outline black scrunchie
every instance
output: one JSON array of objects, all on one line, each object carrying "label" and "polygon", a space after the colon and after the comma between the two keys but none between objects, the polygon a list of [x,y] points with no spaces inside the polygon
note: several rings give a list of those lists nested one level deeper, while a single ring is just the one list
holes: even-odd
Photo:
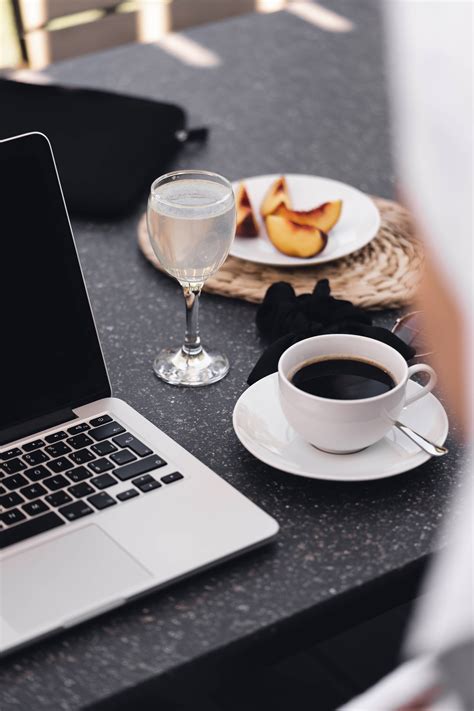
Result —
[{"label": "black scrunchie", "polygon": [[257,327],[262,336],[271,342],[260,358],[250,374],[247,381],[250,385],[265,376],[277,371],[278,361],[283,352],[295,343],[311,336],[334,333],[345,333],[366,336],[383,342],[397,350],[408,361],[415,355],[415,350],[385,328],[372,325],[372,319],[368,312],[354,305],[349,301],[337,299],[331,295],[328,279],[318,281],[312,293],[297,296],[292,286],[285,282],[278,282],[269,287],[262,303],[257,311],[256,320]]}]

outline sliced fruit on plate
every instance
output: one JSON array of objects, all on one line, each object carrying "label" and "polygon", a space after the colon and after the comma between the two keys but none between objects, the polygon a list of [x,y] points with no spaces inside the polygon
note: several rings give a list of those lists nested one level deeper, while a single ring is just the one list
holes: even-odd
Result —
[{"label": "sliced fruit on plate", "polygon": [[337,201],[326,202],[311,210],[307,211],[297,211],[289,209],[285,204],[279,204],[273,214],[290,220],[295,223],[302,225],[310,225],[318,228],[326,233],[335,226],[339,219],[342,209],[342,200],[335,200]]},{"label": "sliced fruit on plate", "polygon": [[326,234],[321,230],[310,225],[302,225],[291,221],[284,217],[276,215],[269,215],[265,221],[268,236],[273,245],[281,252],[289,256],[304,258],[310,258],[320,253],[325,248],[328,238]]},{"label": "sliced fruit on plate", "polygon": [[265,195],[260,209],[261,213],[264,218],[274,212],[281,204],[285,206],[289,209],[291,209],[291,202],[287,184],[284,175],[273,182],[267,191]]},{"label": "sliced fruit on plate", "polygon": [[244,237],[256,237],[259,233],[259,228],[250,201],[247,191],[243,183],[241,183],[238,188],[236,198],[236,211],[237,215],[236,222],[236,235]]}]

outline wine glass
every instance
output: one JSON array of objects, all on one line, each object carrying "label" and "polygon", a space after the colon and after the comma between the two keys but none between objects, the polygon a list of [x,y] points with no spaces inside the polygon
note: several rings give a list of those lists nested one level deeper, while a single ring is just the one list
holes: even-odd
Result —
[{"label": "wine glass", "polygon": [[223,177],[214,173],[196,170],[181,170],[164,175],[153,181],[148,202],[147,217],[148,234],[155,254],[163,268],[180,283],[183,289],[186,307],[186,328],[183,346],[178,349],[164,348],[158,354],[153,365],[155,374],[167,383],[188,386],[201,386],[216,382],[223,378],[229,370],[229,361],[224,354],[205,350],[201,344],[198,321],[199,298],[204,282],[220,268],[227,256],[235,234],[236,219],[234,193],[231,184]]}]

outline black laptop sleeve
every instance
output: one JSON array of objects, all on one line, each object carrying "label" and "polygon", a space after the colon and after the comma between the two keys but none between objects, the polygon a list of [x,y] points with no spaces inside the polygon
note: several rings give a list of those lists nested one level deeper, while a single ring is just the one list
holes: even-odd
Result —
[{"label": "black laptop sleeve", "polygon": [[[44,133],[51,140],[69,211],[75,215],[96,218],[112,218],[124,215],[146,196],[152,180],[168,170],[173,158],[187,140],[206,138],[206,129],[186,131],[186,112],[178,105],[125,96],[109,92],[78,88],[20,83],[0,78],[0,139],[36,130]],[[29,179],[25,175],[25,191]]]}]

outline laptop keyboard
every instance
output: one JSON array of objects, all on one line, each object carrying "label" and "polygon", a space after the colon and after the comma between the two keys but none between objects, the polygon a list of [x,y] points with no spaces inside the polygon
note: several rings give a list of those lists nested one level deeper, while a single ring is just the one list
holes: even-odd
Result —
[{"label": "laptop keyboard", "polygon": [[[50,434],[41,439],[35,439],[0,453],[0,549],[110,507],[183,479],[183,475],[177,471],[161,477],[155,472],[168,463],[106,413]],[[110,493],[108,489],[121,485]]]}]

